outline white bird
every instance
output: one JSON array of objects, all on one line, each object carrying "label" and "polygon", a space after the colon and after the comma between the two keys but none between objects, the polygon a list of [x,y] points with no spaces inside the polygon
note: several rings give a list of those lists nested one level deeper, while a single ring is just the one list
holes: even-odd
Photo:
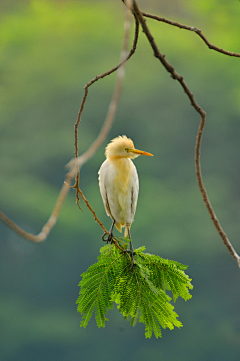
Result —
[{"label": "white bird", "polygon": [[[112,242],[113,236],[113,230],[114,224],[120,233],[125,226],[124,236],[131,238],[130,233],[130,228],[133,221],[136,209],[139,189],[139,181],[136,168],[131,159],[138,157],[140,155],[153,156],[149,153],[135,149],[132,140],[123,135],[115,138],[108,144],[105,151],[106,159],[101,166],[98,173],[99,175],[99,183],[100,191],[107,215],[111,217],[113,221],[108,237],[107,242]],[[133,253],[132,245],[130,240],[130,249]],[[103,241],[105,235],[103,235]]]}]

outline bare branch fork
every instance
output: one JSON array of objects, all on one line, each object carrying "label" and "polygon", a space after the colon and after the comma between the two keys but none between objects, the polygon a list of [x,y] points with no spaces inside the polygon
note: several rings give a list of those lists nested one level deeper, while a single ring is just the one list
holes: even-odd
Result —
[{"label": "bare branch fork", "polygon": [[[178,74],[170,63],[166,60],[165,56],[160,52],[148,27],[142,13],[139,8],[137,2],[133,0],[133,9],[132,9],[134,16],[136,16],[139,21],[146,36],[153,50],[155,58],[158,58],[167,71],[171,74],[171,77],[179,82],[189,99],[191,104],[200,115],[200,123],[197,135],[195,150],[195,160],[196,174],[199,188],[202,195],[203,200],[206,206],[212,220],[223,242],[227,248],[229,252],[234,259],[240,268],[240,257],[235,250],[232,245],[223,229],[220,224],[216,216],[207,194],[203,181],[201,170],[200,154],[202,137],[205,124],[206,120],[206,112],[199,106],[194,97],[192,93],[183,78],[183,77]],[[225,54],[235,56],[240,56],[239,54],[233,55],[236,53],[230,53],[216,47],[210,47],[215,50],[219,51]],[[204,39],[204,38],[200,31],[196,32]],[[171,25],[179,26],[180,24],[175,23]],[[183,28],[190,30],[188,26]],[[158,21],[161,18],[157,18]],[[121,1],[125,2],[124,0]]]}]

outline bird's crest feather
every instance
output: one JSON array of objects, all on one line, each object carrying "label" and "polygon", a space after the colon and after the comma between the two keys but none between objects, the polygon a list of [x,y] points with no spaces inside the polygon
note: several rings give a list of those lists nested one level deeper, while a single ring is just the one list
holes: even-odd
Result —
[{"label": "bird's crest feather", "polygon": [[128,155],[126,151],[127,148],[132,149],[134,148],[134,144],[132,140],[131,139],[126,137],[126,135],[122,135],[124,136],[119,136],[113,139],[112,140],[107,146],[105,152],[106,158],[113,158],[111,159],[122,157],[127,157]]}]

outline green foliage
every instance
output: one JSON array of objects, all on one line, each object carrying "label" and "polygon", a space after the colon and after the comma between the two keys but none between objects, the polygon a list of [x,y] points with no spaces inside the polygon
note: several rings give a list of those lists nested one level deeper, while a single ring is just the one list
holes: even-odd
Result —
[{"label": "green foliage", "polygon": [[[116,302],[119,310],[125,318],[130,319],[131,325],[135,326],[138,320],[145,324],[145,334],[146,338],[151,338],[153,332],[156,338],[161,337],[161,327],[171,329],[182,326],[181,322],[177,319],[178,316],[170,302],[171,298],[166,294],[166,290],[171,291],[175,302],[179,295],[185,300],[190,299],[189,289],[192,289],[191,280],[184,272],[187,267],[177,262],[169,260],[163,259],[161,257],[143,252],[145,247],[135,250],[134,262],[134,266],[132,267],[130,254],[126,253],[121,253],[119,249],[113,245],[107,245],[101,248],[97,263],[90,266],[87,271],[83,273],[80,285],[80,294],[77,301],[78,305],[78,310],[82,315],[81,326],[86,327],[94,311],[98,327],[104,327],[107,319],[105,316],[108,310],[113,309],[113,303]],[[121,245],[125,250],[127,247],[127,243],[121,240]]]}]

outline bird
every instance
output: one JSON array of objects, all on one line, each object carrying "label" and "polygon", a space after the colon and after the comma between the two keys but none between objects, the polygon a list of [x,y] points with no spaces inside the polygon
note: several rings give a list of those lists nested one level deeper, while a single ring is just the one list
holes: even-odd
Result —
[{"label": "bird", "polygon": [[151,153],[135,149],[133,141],[125,135],[122,135],[112,139],[105,149],[106,160],[102,164],[98,172],[100,193],[102,198],[106,213],[112,220],[112,224],[107,239],[105,239],[106,233],[102,236],[103,240],[112,243],[113,239],[113,230],[114,225],[121,234],[122,228],[125,227],[124,235],[125,239],[128,235],[130,242],[130,250],[132,253],[132,262],[133,260],[133,249],[131,241],[130,228],[133,222],[137,205],[139,189],[139,180],[136,168],[132,160],[140,155],[153,156]]}]

